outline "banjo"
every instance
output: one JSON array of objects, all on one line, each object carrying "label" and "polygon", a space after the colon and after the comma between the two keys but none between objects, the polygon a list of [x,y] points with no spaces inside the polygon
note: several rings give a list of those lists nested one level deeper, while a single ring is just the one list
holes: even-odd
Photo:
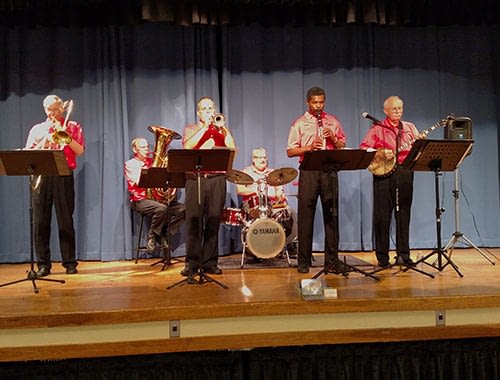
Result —
[{"label": "banjo", "polygon": [[[384,148],[377,150],[375,155],[368,167],[368,170],[374,175],[378,177],[386,177],[390,175],[395,171],[396,167],[396,157],[394,153],[391,159],[386,158],[388,153],[393,152],[389,149]],[[428,134],[436,129],[436,128],[445,126],[448,121],[455,117],[452,115],[448,115],[446,118],[436,123],[429,128],[421,132],[421,136],[425,138]],[[413,143],[416,139],[413,139],[400,146],[399,151],[405,149]]]}]

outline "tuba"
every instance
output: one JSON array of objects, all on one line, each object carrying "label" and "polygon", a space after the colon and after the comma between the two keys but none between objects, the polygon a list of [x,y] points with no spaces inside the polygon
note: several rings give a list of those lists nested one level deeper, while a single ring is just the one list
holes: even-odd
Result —
[{"label": "tuba", "polygon": [[[173,139],[179,139],[182,137],[176,132],[158,125],[153,125],[148,127],[148,130],[155,134],[155,145],[153,155],[153,161],[151,167],[161,167],[166,168],[168,163],[167,149]],[[168,205],[176,196],[176,188],[147,188],[147,194],[148,198]]]}]

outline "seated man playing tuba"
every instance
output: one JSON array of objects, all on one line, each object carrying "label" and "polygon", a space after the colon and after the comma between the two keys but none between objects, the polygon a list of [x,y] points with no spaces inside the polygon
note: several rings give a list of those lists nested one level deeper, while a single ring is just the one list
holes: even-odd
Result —
[{"label": "seated man playing tuba", "polygon": [[[151,216],[151,221],[149,230],[147,236],[147,248],[150,253],[154,252],[158,244],[161,244],[163,249],[168,249],[168,240],[165,235],[168,230],[171,236],[177,233],[180,225],[185,218],[185,209],[184,204],[178,202],[175,198],[175,188],[169,188],[165,192],[159,191],[149,191],[157,189],[150,189],[142,188],[138,186],[142,169],[150,168],[153,164],[153,158],[150,153],[149,145],[146,139],[142,137],[138,137],[133,140],[131,145],[134,156],[126,162],[124,167],[130,199],[130,205],[133,210],[145,215]],[[159,155],[156,151],[154,155]]]}]

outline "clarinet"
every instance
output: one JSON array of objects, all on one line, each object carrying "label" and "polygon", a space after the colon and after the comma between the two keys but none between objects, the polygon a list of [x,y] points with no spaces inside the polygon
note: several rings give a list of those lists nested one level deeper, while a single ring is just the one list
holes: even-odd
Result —
[{"label": "clarinet", "polygon": [[318,123],[319,134],[321,137],[323,142],[322,147],[323,150],[326,149],[326,140],[323,134],[324,130],[324,129],[322,121],[322,112],[320,109],[317,113],[317,117]]}]

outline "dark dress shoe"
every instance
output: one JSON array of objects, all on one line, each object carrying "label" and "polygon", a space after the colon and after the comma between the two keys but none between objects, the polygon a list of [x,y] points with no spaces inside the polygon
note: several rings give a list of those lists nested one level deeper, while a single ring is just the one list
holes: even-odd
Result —
[{"label": "dark dress shoe", "polygon": [[300,273],[309,273],[309,266],[308,264],[300,263],[298,266],[297,271]]},{"label": "dark dress shoe", "polygon": [[401,265],[412,267],[416,266],[416,263],[408,256],[398,256],[396,259],[396,264]]},{"label": "dark dress shoe", "polygon": [[339,275],[347,276],[350,270],[342,261],[338,260],[334,260],[334,261],[329,262],[327,266],[326,265],[324,269],[326,273],[331,273]]},{"label": "dark dress shoe", "polygon": [[218,275],[222,274],[222,270],[217,266],[216,265],[206,268],[204,268],[203,272],[209,274]]},{"label": "dark dress shoe", "polygon": [[50,269],[46,267],[41,267],[36,273],[37,277],[44,277],[50,274]]},{"label": "dark dress shoe", "polygon": [[66,267],[66,274],[77,274],[78,272],[77,268],[75,267],[77,266],[70,266]]},{"label": "dark dress shoe", "polygon": [[192,276],[193,271],[192,270],[189,266],[186,265],[181,271],[181,273],[180,271],[181,276],[187,277],[190,273]]},{"label": "dark dress shoe", "polygon": [[378,266],[384,268],[386,268],[390,266],[390,264],[389,260],[379,260],[378,262]]},{"label": "dark dress shoe", "polygon": [[188,277],[192,276],[199,271],[198,270],[198,269],[191,266],[192,265],[186,264],[184,268],[180,271],[181,276]]}]

